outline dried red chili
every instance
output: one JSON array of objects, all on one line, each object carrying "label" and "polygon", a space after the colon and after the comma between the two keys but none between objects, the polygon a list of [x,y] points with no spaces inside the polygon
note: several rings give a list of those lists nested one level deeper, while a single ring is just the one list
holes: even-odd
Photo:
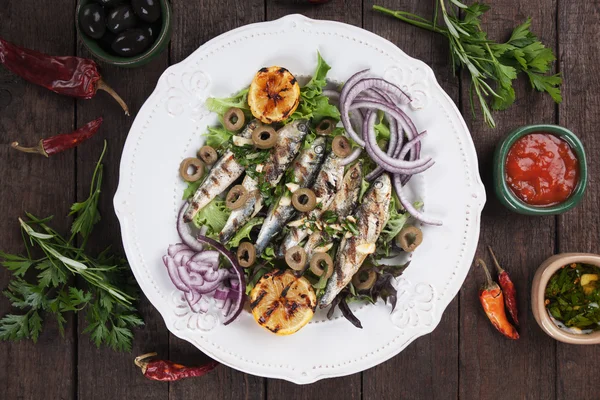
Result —
[{"label": "dried red chili", "polygon": [[212,361],[201,366],[195,367],[188,367],[168,361],[162,360],[153,360],[149,361],[146,359],[156,356],[158,353],[149,353],[136,357],[134,361],[136,365],[142,369],[144,376],[150,379],[160,381],[174,381],[185,378],[202,376],[216,368],[220,364],[216,361]]},{"label": "dried red chili", "polygon": [[491,247],[488,245],[488,249],[491,255],[495,265],[498,272],[498,281],[502,290],[504,294],[504,298],[506,307],[512,319],[516,326],[520,325],[519,324],[518,319],[518,309],[516,297],[516,290],[514,285],[510,277],[506,271],[500,266]]},{"label": "dried red chili", "polygon": [[128,107],[118,94],[102,80],[97,64],[92,60],[71,56],[64,56],[58,57],[19,47],[5,40],[0,38],[0,61],[6,68],[29,82],[39,85],[62,95],[85,99],[92,99],[98,90],[103,90],[109,93],[121,106],[127,115],[129,115]]},{"label": "dried red chili", "polygon": [[483,267],[486,275],[486,282],[479,292],[479,298],[482,306],[488,318],[497,330],[505,336],[511,339],[518,339],[519,335],[516,329],[509,321],[506,315],[504,305],[504,297],[501,288],[492,279],[489,271],[484,261],[479,259],[477,263]]},{"label": "dried red chili", "polygon": [[17,141],[11,143],[11,147],[22,152],[40,154],[47,157],[51,155],[56,154],[68,149],[75,147],[84,141],[92,137],[98,130],[103,121],[102,117],[90,122],[76,130],[70,133],[56,135],[45,139],[41,139],[36,147],[21,147]]}]

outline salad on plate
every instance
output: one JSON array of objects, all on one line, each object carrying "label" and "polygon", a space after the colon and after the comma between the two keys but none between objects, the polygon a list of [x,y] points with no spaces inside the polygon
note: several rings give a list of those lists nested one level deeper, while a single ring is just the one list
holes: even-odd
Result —
[{"label": "salad on plate", "polygon": [[187,185],[177,223],[181,243],[170,245],[163,260],[173,284],[182,291],[192,311],[203,314],[217,309],[225,326],[235,320],[246,306],[258,324],[278,335],[294,334],[311,320],[317,308],[330,307],[327,315],[331,318],[336,308],[356,327],[363,327],[348,305],[354,301],[376,302],[381,299],[395,308],[396,292],[393,283],[409,264],[396,261],[400,254],[413,252],[424,239],[419,224],[441,225],[438,221],[423,213],[423,202],[410,202],[405,187],[413,175],[423,172],[434,164],[432,158],[421,155],[421,141],[427,133],[417,129],[405,110],[412,99],[398,87],[382,78],[370,76],[369,70],[358,71],[341,86],[326,80],[330,67],[319,54],[315,73],[303,86],[287,68],[273,66],[260,69],[248,87],[229,98],[209,98],[206,103],[209,110],[218,114],[220,125],[208,127],[205,143],[198,149],[197,156],[182,160],[178,171]]}]

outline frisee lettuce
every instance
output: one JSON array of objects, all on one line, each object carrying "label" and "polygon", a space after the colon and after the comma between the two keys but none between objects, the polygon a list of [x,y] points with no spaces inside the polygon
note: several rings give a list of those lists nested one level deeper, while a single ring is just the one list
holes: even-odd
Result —
[{"label": "frisee lettuce", "polygon": [[197,213],[193,220],[194,225],[199,228],[205,226],[208,228],[206,236],[215,238],[225,225],[230,214],[230,210],[226,207],[225,200],[218,197],[214,199]]},{"label": "frisee lettuce", "polygon": [[227,246],[235,248],[239,246],[241,241],[245,239],[249,239],[251,231],[254,226],[260,225],[264,222],[264,218],[260,217],[255,217],[250,220],[241,228],[237,232],[229,242]]},{"label": "frisee lettuce", "polygon": [[208,110],[216,113],[222,118],[225,113],[228,109],[232,107],[236,107],[249,112],[249,108],[247,99],[249,88],[245,88],[231,97],[227,98],[208,98],[206,101],[206,106]]}]

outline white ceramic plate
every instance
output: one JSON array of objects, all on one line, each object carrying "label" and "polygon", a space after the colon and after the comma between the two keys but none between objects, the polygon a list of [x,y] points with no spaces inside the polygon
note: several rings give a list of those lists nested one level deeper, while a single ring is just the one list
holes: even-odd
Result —
[{"label": "white ceramic plate", "polygon": [[[341,23],[311,20],[299,15],[291,15],[275,21],[244,26],[209,41],[182,62],[167,69],[135,119],[122,154],[119,186],[113,202],[121,224],[124,247],[133,272],[144,293],[162,315],[169,330],[175,335],[192,343],[209,356],[233,368],[255,375],[284,379],[303,384],[326,378],[351,374],[370,368],[396,355],[416,338],[432,331],[440,321],[442,313],[462,285],[474,256],[479,234],[480,214],[485,201],[485,192],[479,178],[476,154],[469,132],[458,110],[438,84],[431,69],[421,61],[410,58],[389,41],[367,31]],[[355,311],[364,328],[357,329],[339,315],[329,321],[321,311],[302,331],[287,337],[276,336],[257,325],[250,314],[245,312],[228,327],[215,323],[214,314],[199,315],[192,312],[170,281],[161,259],[169,244],[178,242],[175,224],[184,186],[177,173],[181,159],[194,155],[201,145],[206,126],[216,124],[216,116],[206,110],[204,103],[208,96],[228,96],[247,86],[258,68],[280,64],[299,76],[311,75],[316,65],[317,50],[332,67],[328,78],[341,83],[358,70],[371,68],[373,75],[384,77],[405,89],[415,99],[407,109],[419,130],[427,130],[429,134],[423,144],[423,153],[436,159],[436,165],[411,181],[412,191],[425,202],[426,212],[444,221],[443,227],[425,227],[423,243],[414,255],[412,264],[397,281],[398,303],[394,312],[382,303],[356,306]]]}]

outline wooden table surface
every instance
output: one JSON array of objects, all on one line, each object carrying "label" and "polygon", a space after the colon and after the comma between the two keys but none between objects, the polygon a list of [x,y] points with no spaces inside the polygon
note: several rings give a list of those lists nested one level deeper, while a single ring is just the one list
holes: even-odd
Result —
[{"label": "wooden table surface", "polygon": [[[83,317],[70,318],[64,339],[53,322],[48,322],[38,342],[0,342],[0,399],[98,399],[159,400],[191,398],[204,399],[526,399],[597,399],[600,346],[576,346],[559,343],[544,335],[533,318],[529,301],[530,282],[538,265],[553,253],[573,251],[600,252],[599,227],[600,125],[600,41],[600,0],[496,0],[485,20],[485,28],[498,40],[506,39],[512,28],[531,15],[534,31],[558,54],[555,69],[564,75],[563,104],[556,106],[549,97],[533,93],[525,80],[518,83],[516,104],[510,110],[495,114],[498,127],[493,130],[469,112],[469,79],[452,75],[446,39],[372,12],[373,0],[335,0],[323,6],[312,6],[301,0],[172,0],[174,30],[169,49],[145,67],[129,70],[102,65],[103,74],[127,101],[135,115],[167,66],[181,61],[207,40],[244,24],[275,19],[290,13],[301,13],[313,18],[339,20],[375,32],[431,66],[442,86],[459,106],[473,135],[480,161],[480,171],[489,196],[483,215],[478,256],[486,256],[485,245],[492,245],[504,266],[512,272],[519,294],[521,313],[521,340],[510,342],[495,332],[479,308],[477,292],[483,273],[474,268],[433,333],[418,339],[396,357],[362,373],[305,386],[247,375],[223,366],[203,378],[168,384],[147,381],[133,364],[133,356],[153,350],[172,360],[198,363],[207,359],[199,350],[169,334],[158,312],[144,299],[140,307],[147,326],[136,331],[132,355],[96,348],[83,331]],[[103,221],[97,226],[92,243],[95,251],[109,244],[121,250],[121,239],[111,200],[117,185],[120,153],[133,119],[125,117],[107,95],[101,94],[93,101],[74,101],[29,84],[0,68],[0,194],[0,249],[10,252],[24,251],[16,217],[27,211],[40,215],[57,215],[54,222],[59,230],[67,230],[71,220],[64,218],[71,203],[87,197],[89,180],[104,139],[109,141],[101,206]],[[576,209],[557,217],[528,217],[511,214],[498,203],[491,189],[492,153],[497,141],[515,127],[534,123],[556,123],[572,129],[584,142],[588,154],[589,184],[584,200]],[[50,54],[90,56],[76,36],[74,18],[75,0],[34,1],[30,0],[2,0],[0,7],[0,37]],[[40,137],[68,131],[101,115],[106,119],[101,134],[77,149],[48,159],[16,153],[8,144],[15,139],[34,144]],[[435,0],[376,0],[376,4],[432,16]],[[10,273],[0,269],[0,288],[6,288]],[[5,297],[0,298],[0,315],[11,310]]]}]

